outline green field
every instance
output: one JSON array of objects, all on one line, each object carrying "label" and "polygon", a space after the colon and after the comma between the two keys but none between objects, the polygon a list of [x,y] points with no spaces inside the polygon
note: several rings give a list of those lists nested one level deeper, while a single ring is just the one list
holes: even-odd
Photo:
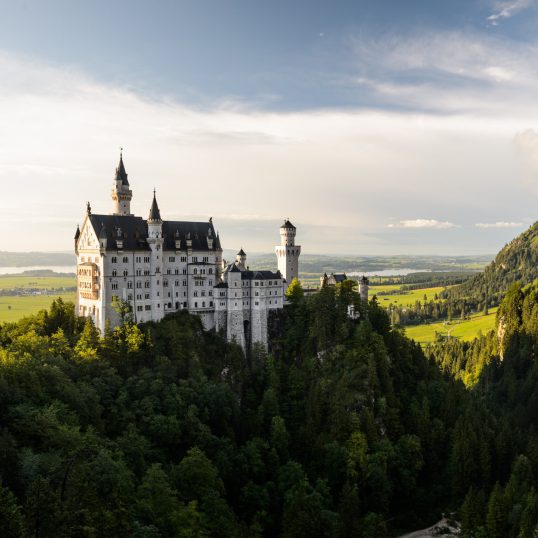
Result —
[{"label": "green field", "polygon": [[454,337],[466,341],[472,340],[481,332],[484,334],[495,328],[496,312],[497,308],[491,308],[488,315],[478,314],[471,315],[469,320],[462,321],[456,320],[446,323],[442,322],[413,326],[405,327],[405,332],[408,337],[413,339],[419,343],[424,344],[435,341],[436,332],[447,336],[450,330],[450,337]]},{"label": "green field", "polygon": [[13,289],[17,288],[21,289],[56,289],[76,287],[76,277],[70,277],[42,276],[44,277],[21,275],[11,275],[9,276],[0,276],[0,289]]},{"label": "green field", "polygon": [[53,295],[19,296],[0,296],[0,323],[5,322],[11,322],[16,321],[25,316],[37,313],[40,310],[49,308],[53,300],[60,297],[65,301],[75,301],[75,292],[67,294]]},{"label": "green field", "polygon": [[416,301],[423,302],[425,294],[428,301],[433,300],[436,294],[439,294],[446,288],[442,287],[434,287],[408,291],[404,291],[400,293],[387,295],[379,295],[380,292],[390,292],[400,290],[401,286],[397,284],[395,285],[385,285],[371,286],[369,291],[370,297],[377,294],[377,298],[380,305],[387,308],[391,303],[400,306],[414,305]]}]

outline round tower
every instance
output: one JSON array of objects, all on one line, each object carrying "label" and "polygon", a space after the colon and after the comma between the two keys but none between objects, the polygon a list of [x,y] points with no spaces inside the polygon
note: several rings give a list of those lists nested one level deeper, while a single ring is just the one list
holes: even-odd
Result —
[{"label": "round tower", "polygon": [[122,158],[122,153],[120,153],[120,159],[118,167],[117,167],[111,196],[113,201],[113,214],[122,216],[131,215],[130,208],[130,204],[132,197],[132,192],[129,187],[128,176],[125,169]]},{"label": "round tower", "polygon": [[367,277],[363,276],[359,281],[359,293],[361,300],[362,301],[367,303],[368,301],[369,287],[369,281]]},{"label": "round tower", "polygon": [[239,252],[237,253],[236,258],[236,265],[242,269],[246,267],[246,261],[247,257],[246,254],[242,248],[241,248]]},{"label": "round tower", "polygon": [[299,258],[301,251],[301,246],[295,245],[296,227],[287,218],[280,229],[281,244],[275,248],[278,264],[278,268],[282,275],[286,284],[286,288],[290,285],[293,279],[299,277]]}]

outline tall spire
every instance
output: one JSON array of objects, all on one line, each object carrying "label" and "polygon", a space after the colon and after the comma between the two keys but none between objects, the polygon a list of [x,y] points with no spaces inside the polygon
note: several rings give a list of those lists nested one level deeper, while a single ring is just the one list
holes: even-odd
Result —
[{"label": "tall spire", "polygon": [[128,176],[125,169],[122,157],[122,152],[123,148],[121,148],[120,153],[120,160],[117,168],[116,169],[116,173],[115,180],[117,181],[121,181],[121,185],[129,186],[128,177]]},{"label": "tall spire", "polygon": [[132,192],[129,187],[128,175],[127,175],[123,161],[122,154],[123,148],[120,148],[120,160],[115,172],[114,182],[112,191],[113,209],[113,214],[123,216],[130,215],[130,202],[132,198]]},{"label": "tall spire", "polygon": [[149,215],[148,220],[150,222],[161,222],[160,210],[159,209],[156,198],[156,192],[154,188],[154,194],[153,201],[151,206]]}]

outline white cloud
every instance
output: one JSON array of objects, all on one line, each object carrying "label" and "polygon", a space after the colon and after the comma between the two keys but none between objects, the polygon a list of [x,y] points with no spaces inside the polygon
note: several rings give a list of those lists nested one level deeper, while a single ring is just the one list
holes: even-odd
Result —
[{"label": "white cloud", "polygon": [[441,221],[434,219],[415,219],[413,220],[401,220],[396,224],[391,223],[387,226],[390,228],[415,228],[438,229],[447,229],[460,227],[458,225],[451,222],[445,221]]},{"label": "white cloud", "polygon": [[487,19],[490,24],[495,26],[498,25],[500,20],[509,18],[531,5],[531,0],[512,0],[510,1],[495,2],[494,11]]},{"label": "white cloud", "polygon": [[524,225],[522,222],[514,222],[500,221],[496,221],[498,222],[490,223],[477,223],[475,226],[478,228],[482,228],[486,229],[493,228],[513,228],[520,227]]},{"label": "white cloud", "polygon": [[[0,53],[0,72],[5,73],[0,88],[0,207],[2,213],[0,250],[69,250],[76,224],[83,218],[87,199],[95,212],[110,212],[110,188],[120,146],[125,147],[124,157],[134,195],[133,212],[146,216],[155,185],[163,217],[186,218],[196,213],[202,219],[212,216],[226,248],[244,247],[246,251],[272,251],[282,219],[289,216],[298,227],[298,238],[305,252],[339,253],[454,252],[459,248],[436,241],[435,232],[471,218],[487,222],[507,204],[517,204],[527,216],[536,206],[531,197],[523,195],[516,175],[513,134],[538,123],[538,108],[526,107],[521,117],[504,107],[489,114],[404,113],[391,110],[309,110],[298,112],[270,112],[236,102],[198,109],[170,99],[147,99],[126,88],[99,83],[78,72]],[[392,215],[400,215],[404,206],[406,214],[444,215],[448,222],[426,219],[403,221],[393,227],[422,228],[420,244],[395,243],[385,225]],[[483,192],[496,193],[490,197],[484,214]],[[484,251],[487,247],[477,244],[474,251]]]},{"label": "white cloud", "polygon": [[356,55],[357,75],[353,80],[363,92],[370,92],[369,96],[380,103],[422,110],[456,113],[490,114],[504,110],[523,116],[529,109],[536,113],[537,107],[535,96],[538,89],[538,44],[531,42],[517,41],[481,33],[466,31],[425,32],[408,35],[392,34],[373,39],[362,36],[354,38],[352,42]]}]

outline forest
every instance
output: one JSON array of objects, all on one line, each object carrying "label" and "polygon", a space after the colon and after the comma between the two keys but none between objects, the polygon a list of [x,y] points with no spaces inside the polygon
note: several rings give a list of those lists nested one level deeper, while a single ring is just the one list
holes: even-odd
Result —
[{"label": "forest", "polygon": [[[296,281],[288,289],[288,305],[280,317],[272,320],[270,351],[255,347],[246,357],[238,346],[202,329],[199,319],[185,312],[172,315],[157,323],[134,325],[125,312],[123,325],[100,336],[91,322],[74,316],[74,306],[57,299],[50,310],[0,326],[0,536],[27,537],[123,536],[146,537],[273,536],[386,537],[433,523],[444,512],[461,519],[466,536],[532,536],[538,520],[534,477],[538,477],[538,439],[532,427],[538,393],[530,388],[525,369],[532,373],[533,339],[511,317],[535,312],[520,289],[515,307],[510,295],[503,310],[506,321],[503,363],[489,355],[476,389],[470,390],[454,375],[455,365],[439,369],[434,349],[427,354],[391,326],[387,313],[374,301],[363,305],[351,283],[325,288],[318,294],[307,298]],[[459,364],[463,372],[476,352],[464,346]],[[347,307],[352,301],[361,314],[357,321],[347,318]],[[511,411],[497,412],[505,404]]]}]

